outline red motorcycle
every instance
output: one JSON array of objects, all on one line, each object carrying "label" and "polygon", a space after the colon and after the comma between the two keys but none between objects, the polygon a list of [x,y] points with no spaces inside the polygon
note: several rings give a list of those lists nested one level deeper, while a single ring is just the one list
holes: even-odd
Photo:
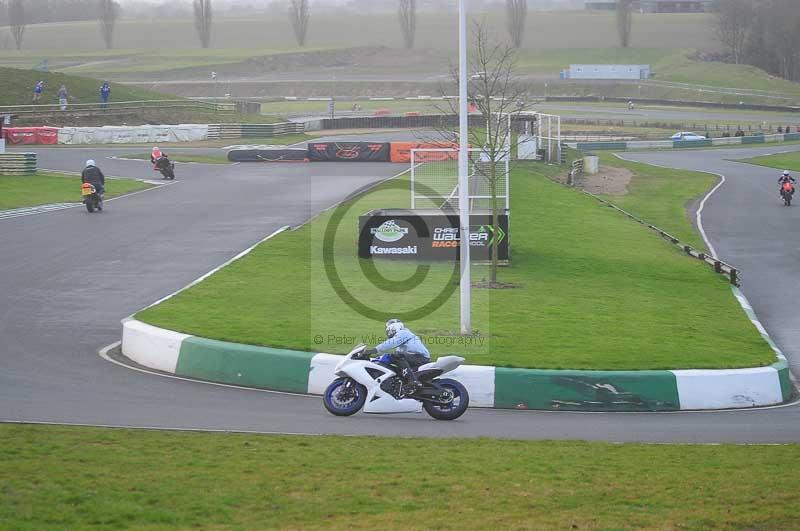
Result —
[{"label": "red motorcycle", "polygon": [[783,199],[785,206],[790,206],[795,189],[792,183],[787,181],[782,184],[780,192],[781,198]]}]

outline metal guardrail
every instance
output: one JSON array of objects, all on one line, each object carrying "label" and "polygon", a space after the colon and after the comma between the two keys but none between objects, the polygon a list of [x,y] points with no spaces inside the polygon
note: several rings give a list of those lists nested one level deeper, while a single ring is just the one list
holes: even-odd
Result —
[{"label": "metal guardrail", "polygon": [[31,175],[36,173],[38,166],[36,153],[6,153],[0,155],[0,175]]},{"label": "metal guardrail", "polygon": [[47,116],[81,115],[85,116],[115,114],[128,114],[145,111],[181,109],[192,109],[204,112],[225,113],[233,113],[236,108],[234,102],[222,103],[182,99],[184,100],[150,100],[117,102],[104,104],[100,103],[85,103],[79,104],[71,103],[67,105],[66,110],[61,110],[60,104],[46,104],[6,106],[0,106],[0,115],[10,115],[16,118],[33,118]]},{"label": "metal guardrail", "polygon": [[305,124],[296,122],[280,122],[282,123],[262,124],[212,124],[208,126],[209,130],[208,135],[209,139],[228,139],[269,137],[293,134],[299,134],[305,132]]}]

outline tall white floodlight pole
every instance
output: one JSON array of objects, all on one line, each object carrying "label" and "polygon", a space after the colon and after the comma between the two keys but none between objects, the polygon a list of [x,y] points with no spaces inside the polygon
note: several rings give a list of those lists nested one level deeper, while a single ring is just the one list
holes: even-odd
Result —
[{"label": "tall white floodlight pole", "polygon": [[469,208],[468,159],[468,142],[467,81],[467,30],[466,26],[467,0],[459,0],[459,155],[458,159],[460,235],[460,317],[462,334],[471,334],[471,286],[470,269]]}]

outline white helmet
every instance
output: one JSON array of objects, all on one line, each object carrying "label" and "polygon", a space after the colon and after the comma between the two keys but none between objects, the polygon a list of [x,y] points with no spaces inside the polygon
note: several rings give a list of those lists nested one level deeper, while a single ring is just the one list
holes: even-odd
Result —
[{"label": "white helmet", "polygon": [[783,173],[784,176],[789,176],[790,174],[788,170],[784,170]]},{"label": "white helmet", "polygon": [[89,159],[86,161],[86,165],[87,167],[91,166],[95,166],[95,160],[91,159]]},{"label": "white helmet", "polygon": [[398,319],[391,319],[386,322],[385,328],[387,337],[391,338],[399,331],[405,328],[404,324]]}]

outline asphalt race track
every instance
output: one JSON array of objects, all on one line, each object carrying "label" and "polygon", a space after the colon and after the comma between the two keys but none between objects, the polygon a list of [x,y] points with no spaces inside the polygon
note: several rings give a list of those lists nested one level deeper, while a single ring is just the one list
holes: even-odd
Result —
[{"label": "asphalt race track", "polygon": [[[283,225],[297,225],[362,186],[392,176],[405,168],[397,165],[363,163],[339,164],[230,165],[178,164],[176,183],[108,202],[104,213],[90,215],[80,207],[0,221],[0,421],[71,423],[115,426],[319,434],[359,434],[438,437],[479,436],[531,439],[572,439],[668,442],[800,442],[800,408],[796,404],[759,410],[694,413],[559,413],[524,411],[471,410],[459,421],[437,422],[424,415],[334,417],[324,411],[320,398],[232,388],[142,373],[100,359],[98,350],[120,339],[120,320],[204,274]],[[705,204],[704,225],[721,258],[743,269],[744,291],[798,374],[800,335],[797,324],[800,285],[791,274],[797,272],[800,209],[781,207],[776,190],[777,171],[725,162],[724,158],[735,158],[784,149],[780,147],[625,155],[639,160],[685,167],[711,169],[725,174],[729,181]],[[107,175],[154,178],[148,163],[105,158],[133,150],[129,148],[38,148],[41,168],[78,171],[87,157],[96,159]]]}]

